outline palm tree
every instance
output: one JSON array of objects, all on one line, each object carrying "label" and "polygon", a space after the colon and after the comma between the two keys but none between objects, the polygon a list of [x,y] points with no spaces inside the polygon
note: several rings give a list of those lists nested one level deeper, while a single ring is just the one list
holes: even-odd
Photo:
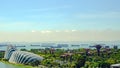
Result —
[{"label": "palm tree", "polygon": [[54,54],[54,50],[55,51],[52,47],[50,50],[50,54]]},{"label": "palm tree", "polygon": [[114,45],[114,50],[117,51],[118,47],[119,46]]},{"label": "palm tree", "polygon": [[99,45],[95,45],[95,47],[97,50],[98,56],[100,56],[100,50],[102,46],[98,44]]},{"label": "palm tree", "polygon": [[88,56],[88,53],[90,49],[85,49],[86,53],[86,56]]}]

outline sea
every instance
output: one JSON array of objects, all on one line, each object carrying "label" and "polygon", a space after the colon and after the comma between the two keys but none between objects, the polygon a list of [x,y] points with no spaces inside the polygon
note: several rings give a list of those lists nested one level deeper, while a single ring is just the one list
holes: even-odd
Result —
[{"label": "sea", "polygon": [[78,42],[1,42],[0,45],[0,51],[5,51],[6,50],[8,45],[16,46],[16,47],[18,50],[23,49],[28,49],[26,50],[35,49],[43,49],[47,48],[62,49],[73,49],[88,48],[93,49],[95,48],[90,46],[93,46],[98,45],[98,44],[102,46],[102,47],[106,47],[106,46],[110,48],[113,48],[114,46],[118,46],[119,49],[120,47],[120,41],[106,41],[108,42],[104,41],[96,41],[92,42],[94,41],[84,42],[80,42],[76,41]]}]

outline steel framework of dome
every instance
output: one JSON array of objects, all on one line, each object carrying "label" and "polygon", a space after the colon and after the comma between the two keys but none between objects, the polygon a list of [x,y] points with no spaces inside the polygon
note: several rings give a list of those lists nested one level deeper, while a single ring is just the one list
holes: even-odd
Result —
[{"label": "steel framework of dome", "polygon": [[22,51],[18,51],[15,46],[13,46],[9,45],[7,48],[7,50],[6,50],[4,58],[8,60],[9,60],[10,63],[17,63],[24,64],[28,64],[33,62],[34,64],[35,61],[39,61],[43,60],[43,57],[40,56],[33,53]]}]

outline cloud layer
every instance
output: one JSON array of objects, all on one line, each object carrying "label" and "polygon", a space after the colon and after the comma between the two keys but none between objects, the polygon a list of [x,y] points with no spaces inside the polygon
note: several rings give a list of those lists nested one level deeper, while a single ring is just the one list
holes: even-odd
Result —
[{"label": "cloud layer", "polygon": [[33,30],[30,32],[0,32],[1,36],[0,34],[0,41],[13,42],[34,42],[49,41],[119,41],[120,39],[120,31],[110,30],[99,31],[93,30],[79,31],[75,30],[55,31],[51,31],[47,30],[43,31],[37,31]]}]

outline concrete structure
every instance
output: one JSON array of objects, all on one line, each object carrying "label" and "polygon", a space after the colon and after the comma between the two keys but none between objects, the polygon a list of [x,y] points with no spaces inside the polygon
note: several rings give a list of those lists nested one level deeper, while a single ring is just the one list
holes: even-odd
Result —
[{"label": "concrete structure", "polygon": [[8,46],[6,51],[5,54],[4,58],[6,59],[11,63],[16,63],[25,64],[34,63],[35,61],[39,61],[43,60],[43,57],[41,57],[38,55],[28,52],[22,51],[18,51],[16,48],[16,47],[9,45],[11,46]]},{"label": "concrete structure", "polygon": [[13,52],[17,50],[15,46],[9,45],[8,44],[6,51],[5,50],[5,54],[4,58],[8,60],[9,60]]},{"label": "concrete structure", "polygon": [[120,64],[114,64],[110,66],[112,67],[110,68],[120,68]]}]

